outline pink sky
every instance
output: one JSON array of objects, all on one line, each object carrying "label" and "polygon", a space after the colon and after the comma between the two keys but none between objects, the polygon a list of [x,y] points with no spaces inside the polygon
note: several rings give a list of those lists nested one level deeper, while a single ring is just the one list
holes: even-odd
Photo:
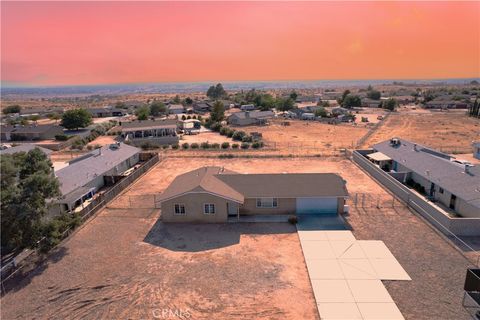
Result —
[{"label": "pink sky", "polygon": [[47,85],[188,81],[259,80],[456,78],[480,76],[480,2],[216,2],[2,2],[1,41],[1,76],[4,83]]}]

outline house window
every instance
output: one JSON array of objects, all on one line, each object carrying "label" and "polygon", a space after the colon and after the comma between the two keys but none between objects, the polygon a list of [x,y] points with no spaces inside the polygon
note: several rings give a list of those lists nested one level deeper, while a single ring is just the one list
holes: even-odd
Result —
[{"label": "house window", "polygon": [[205,204],[204,207],[204,214],[215,214],[215,205],[213,204]]},{"label": "house window", "polygon": [[175,204],[174,207],[174,214],[177,215],[186,215],[185,205],[181,204]]},{"label": "house window", "polygon": [[440,187],[439,188],[439,193],[442,194],[444,193],[444,189]]},{"label": "house window", "polygon": [[259,208],[276,208],[278,204],[278,202],[277,198],[257,198],[256,201],[256,206]]}]

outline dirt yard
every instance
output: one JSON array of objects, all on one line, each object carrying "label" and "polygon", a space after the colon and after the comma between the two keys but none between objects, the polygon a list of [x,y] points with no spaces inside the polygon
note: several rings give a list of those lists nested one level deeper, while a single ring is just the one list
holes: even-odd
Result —
[{"label": "dirt yard", "polygon": [[450,111],[448,112],[410,113],[402,113],[392,114],[387,118],[385,123],[370,137],[364,145],[368,147],[374,144],[393,137],[398,137],[417,142],[424,145],[451,153],[467,153],[467,151],[472,150],[471,142],[480,140],[480,120],[465,116],[464,112]]},{"label": "dirt yard", "polygon": [[194,135],[182,135],[181,139],[179,142],[180,145],[184,143],[196,143],[200,144],[204,142],[207,142],[211,144],[216,143],[220,144],[224,142],[229,142],[230,144],[235,143],[232,139],[225,136],[220,135],[218,132],[210,132],[206,131],[208,132],[202,132],[198,134]]},{"label": "dirt yard", "polygon": [[[261,132],[266,145],[277,149],[281,152],[283,151],[288,152],[292,149],[298,148],[309,149],[314,149],[321,153],[325,151],[342,148],[352,148],[359,139],[367,132],[366,128],[349,124],[332,125],[320,123],[316,121],[288,120],[283,120],[278,119],[271,121],[271,125],[263,126],[252,126],[238,127],[238,129],[248,133],[253,132]],[[281,125],[282,122],[290,122],[288,126]]]}]

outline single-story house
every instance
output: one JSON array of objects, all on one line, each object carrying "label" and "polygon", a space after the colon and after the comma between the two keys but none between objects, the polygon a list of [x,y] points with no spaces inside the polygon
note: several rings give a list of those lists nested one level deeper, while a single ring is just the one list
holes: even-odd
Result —
[{"label": "single-story house", "polygon": [[342,107],[336,107],[331,110],[332,115],[334,115],[335,116],[348,114],[350,111],[349,109]]},{"label": "single-story house", "polygon": [[185,112],[185,109],[183,105],[179,104],[171,104],[169,105],[168,106],[168,112],[171,114],[181,114]]},{"label": "single-story house", "polygon": [[430,109],[467,109],[469,106],[469,104],[463,101],[447,100],[434,100],[427,102],[424,106],[425,108]]},{"label": "single-story house", "polygon": [[127,114],[127,110],[119,108],[116,108],[109,106],[102,108],[94,108],[88,109],[88,110],[94,118],[111,117],[119,117],[124,116]]},{"label": "single-story house", "polygon": [[243,111],[251,111],[256,110],[256,106],[253,104],[244,104],[246,105],[241,105],[240,110]]},{"label": "single-story house", "polygon": [[379,165],[383,170],[388,172],[399,181],[406,184],[418,183],[424,191],[426,197],[449,208],[462,217],[480,217],[480,166],[462,162],[449,155],[400,138],[394,138],[374,145],[373,149],[374,153],[366,155],[371,161]]},{"label": "single-story house", "polygon": [[382,97],[381,99],[382,101],[387,100],[391,98],[396,100],[399,105],[403,105],[415,102],[416,100],[417,99],[413,96],[409,95],[397,95],[399,96]]},{"label": "single-story house", "polygon": [[302,114],[301,117],[302,120],[315,120],[315,114],[313,113],[306,112]]},{"label": "single-story house", "polygon": [[134,166],[139,162],[139,157],[140,149],[123,143],[117,143],[104,146],[69,162],[69,165],[55,172],[60,184],[61,197],[53,201],[50,205],[50,213],[55,214],[71,211],[80,206],[86,201],[94,196],[94,194],[106,184],[105,177],[112,176],[122,176],[123,173]]},{"label": "single-story house", "polygon": [[35,149],[36,148],[43,152],[46,156],[50,158],[51,153],[53,152],[52,150],[48,149],[32,144],[24,143],[26,144],[21,144],[16,146],[0,150],[0,155],[11,154],[13,154],[23,152],[27,153],[28,152]]},{"label": "single-story house", "polygon": [[479,142],[475,142],[471,145],[473,145],[473,157],[480,160],[480,140]]},{"label": "single-story house", "polygon": [[188,119],[184,120],[180,120],[178,124],[178,126],[181,130],[193,132],[191,131],[199,131],[201,128],[201,121],[196,119]]},{"label": "single-story house", "polygon": [[193,111],[196,113],[202,114],[208,112],[210,112],[212,107],[213,106],[206,102],[197,102],[193,104]]},{"label": "single-story house", "polygon": [[375,100],[367,98],[363,98],[365,99],[362,99],[362,106],[365,107],[374,108],[378,108],[380,105],[381,101],[379,100]]},{"label": "single-story house", "polygon": [[177,144],[179,140],[177,133],[177,120],[171,119],[165,120],[140,120],[129,122],[121,122],[121,135],[126,141],[130,141],[134,144],[139,146],[147,142],[156,145]]},{"label": "single-story house", "polygon": [[345,200],[348,196],[345,182],[339,175],[330,173],[292,173],[270,174],[241,174],[219,167],[203,167],[178,176],[174,180],[161,195],[159,201],[161,208],[161,219],[166,222],[226,222],[229,216],[254,215],[261,214],[276,215],[297,214],[320,215],[332,215],[344,213]]},{"label": "single-story house", "polygon": [[268,120],[274,117],[274,113],[271,111],[246,111],[242,112],[237,112],[232,114],[227,118],[227,122],[232,125],[242,126],[251,125],[261,125],[266,124]]},{"label": "single-story house", "polygon": [[19,115],[23,117],[27,117],[35,115],[42,116],[43,116],[56,113],[57,114],[61,114],[65,111],[63,107],[39,107],[37,108],[33,108],[21,109]]},{"label": "single-story house", "polygon": [[56,135],[60,135],[64,134],[64,128],[57,125],[50,124],[46,125],[25,125],[27,126],[18,125],[10,126],[12,125],[1,126],[0,130],[1,134],[1,141],[14,141],[37,140],[45,140],[54,139]]},{"label": "single-story house", "polygon": [[317,96],[308,96],[298,95],[296,99],[295,98],[295,102],[300,103],[317,103],[319,99],[319,97]]}]

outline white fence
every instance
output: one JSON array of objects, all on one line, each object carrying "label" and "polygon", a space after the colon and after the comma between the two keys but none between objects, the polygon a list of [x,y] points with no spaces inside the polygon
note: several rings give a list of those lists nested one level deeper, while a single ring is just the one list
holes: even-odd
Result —
[{"label": "white fence", "polygon": [[352,160],[356,163],[382,184],[386,187],[409,206],[421,215],[439,230],[448,236],[452,234],[459,236],[480,236],[480,218],[461,218],[449,217],[436,207],[395,179],[365,158],[361,151],[353,151]]}]

